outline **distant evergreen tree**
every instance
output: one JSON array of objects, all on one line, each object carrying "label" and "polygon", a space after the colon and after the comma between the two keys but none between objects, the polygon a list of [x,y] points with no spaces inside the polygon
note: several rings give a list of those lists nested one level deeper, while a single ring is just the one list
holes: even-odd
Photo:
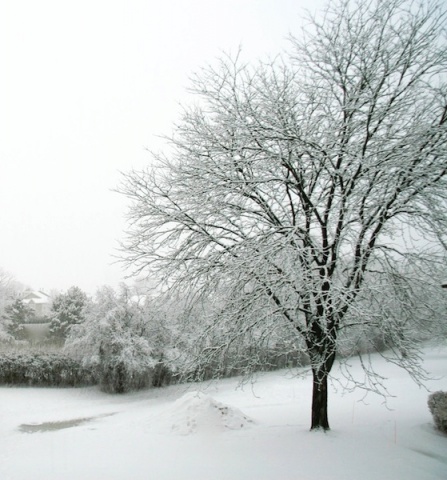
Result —
[{"label": "distant evergreen tree", "polygon": [[79,287],[73,286],[66,291],[68,292],[60,294],[54,298],[50,316],[50,332],[53,338],[62,341],[64,341],[68,334],[70,329],[72,326],[83,322],[84,318],[84,309],[88,303],[89,300],[87,295]]},{"label": "distant evergreen tree", "polygon": [[16,299],[13,303],[5,307],[5,312],[2,316],[2,322],[7,333],[12,336],[16,340],[23,340],[25,337],[24,324],[32,322],[35,317],[35,313],[33,309],[27,305],[20,299]]}]

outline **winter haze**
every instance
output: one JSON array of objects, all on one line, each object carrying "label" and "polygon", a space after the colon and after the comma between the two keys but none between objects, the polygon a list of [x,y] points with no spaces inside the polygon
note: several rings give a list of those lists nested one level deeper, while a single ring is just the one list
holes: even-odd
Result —
[{"label": "winter haze", "polygon": [[208,0],[151,2],[140,0],[121,1],[85,0],[70,2],[44,0],[40,2],[7,0],[0,5],[0,57],[2,73],[0,77],[0,117],[2,136],[0,144],[0,220],[2,228],[0,239],[0,266],[14,275],[17,280],[33,288],[66,290],[74,284],[92,294],[102,284],[117,285],[125,275],[113,257],[123,230],[126,201],[113,191],[120,180],[120,172],[144,166],[150,159],[146,149],[159,149],[162,145],[159,135],[168,134],[180,111],[179,104],[187,102],[188,77],[206,63],[211,63],[223,52],[234,52],[242,45],[244,58],[251,60],[273,56],[286,47],[288,32],[298,32],[305,8],[315,10],[320,3],[290,0],[229,0],[222,2]]}]

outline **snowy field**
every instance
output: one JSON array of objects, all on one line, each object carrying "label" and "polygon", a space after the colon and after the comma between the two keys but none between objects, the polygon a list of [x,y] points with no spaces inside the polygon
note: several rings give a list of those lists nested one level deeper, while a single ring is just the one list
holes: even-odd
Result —
[{"label": "snowy field", "polygon": [[[0,480],[137,480],[141,479],[168,480],[327,480],[418,480],[447,479],[447,437],[434,430],[427,404],[428,392],[414,384],[406,373],[377,357],[375,365],[380,373],[386,377],[390,393],[394,395],[384,407],[382,397],[369,395],[363,401],[364,392],[344,393],[334,385],[330,393],[330,421],[332,429],[329,433],[309,432],[311,387],[310,378],[292,378],[289,371],[262,374],[255,383],[239,388],[237,378],[212,383],[183,385],[117,396],[105,394],[93,387],[76,389],[0,388]],[[447,349],[426,349],[424,367],[434,377],[426,385],[431,390],[447,390]],[[360,379],[362,374],[357,361],[352,359],[353,370]]]}]

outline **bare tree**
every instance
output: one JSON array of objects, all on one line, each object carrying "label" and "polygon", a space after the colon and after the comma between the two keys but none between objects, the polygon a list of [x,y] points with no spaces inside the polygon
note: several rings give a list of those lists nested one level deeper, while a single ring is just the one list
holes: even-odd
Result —
[{"label": "bare tree", "polygon": [[[228,318],[235,320],[247,306],[263,305],[262,313],[244,325],[235,321],[234,336],[267,319],[289,324],[310,360],[313,376],[312,429],[329,429],[327,410],[327,382],[342,336],[350,329],[386,326],[397,337],[398,322],[393,322],[391,312],[413,309],[419,295],[393,296],[394,308],[376,308],[374,316],[370,305],[380,306],[390,282],[402,293],[413,281],[435,275],[443,267],[446,242],[447,105],[445,29],[446,15],[440,6],[430,2],[341,0],[330,4],[321,19],[313,18],[301,37],[291,37],[292,51],[283,59],[251,67],[238,59],[223,58],[216,67],[206,68],[193,78],[193,91],[199,98],[198,104],[186,110],[174,133],[168,155],[153,155],[153,166],[144,171],[127,173],[119,190],[132,200],[124,259],[137,273],[151,271],[167,279],[171,287],[189,286],[206,294],[224,286],[229,292]],[[407,353],[396,360],[411,370],[416,359]]]},{"label": "bare tree", "polygon": [[13,303],[25,288],[25,286],[16,280],[12,274],[0,267],[0,313],[4,311],[5,307]]}]

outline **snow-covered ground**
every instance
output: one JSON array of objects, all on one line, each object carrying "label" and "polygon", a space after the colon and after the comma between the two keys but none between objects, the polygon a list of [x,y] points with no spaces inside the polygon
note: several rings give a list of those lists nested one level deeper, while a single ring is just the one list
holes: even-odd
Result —
[{"label": "snow-covered ground", "polygon": [[[361,402],[365,392],[344,393],[335,385],[330,394],[330,421],[332,429],[329,433],[309,432],[311,387],[310,378],[293,378],[289,371],[261,374],[255,383],[239,387],[237,378],[212,383],[180,385],[117,396],[108,395],[95,388],[64,389],[22,388],[0,388],[0,480],[147,480],[239,480],[360,480],[416,480],[447,479],[447,437],[434,430],[426,402],[429,393],[415,385],[406,373],[376,356],[376,369],[386,377],[390,393],[394,395],[384,407],[382,397],[370,395]],[[426,350],[424,366],[434,377],[426,385],[431,390],[447,390],[447,349],[431,348]],[[360,379],[362,375],[358,362],[352,359],[353,371]]]}]

